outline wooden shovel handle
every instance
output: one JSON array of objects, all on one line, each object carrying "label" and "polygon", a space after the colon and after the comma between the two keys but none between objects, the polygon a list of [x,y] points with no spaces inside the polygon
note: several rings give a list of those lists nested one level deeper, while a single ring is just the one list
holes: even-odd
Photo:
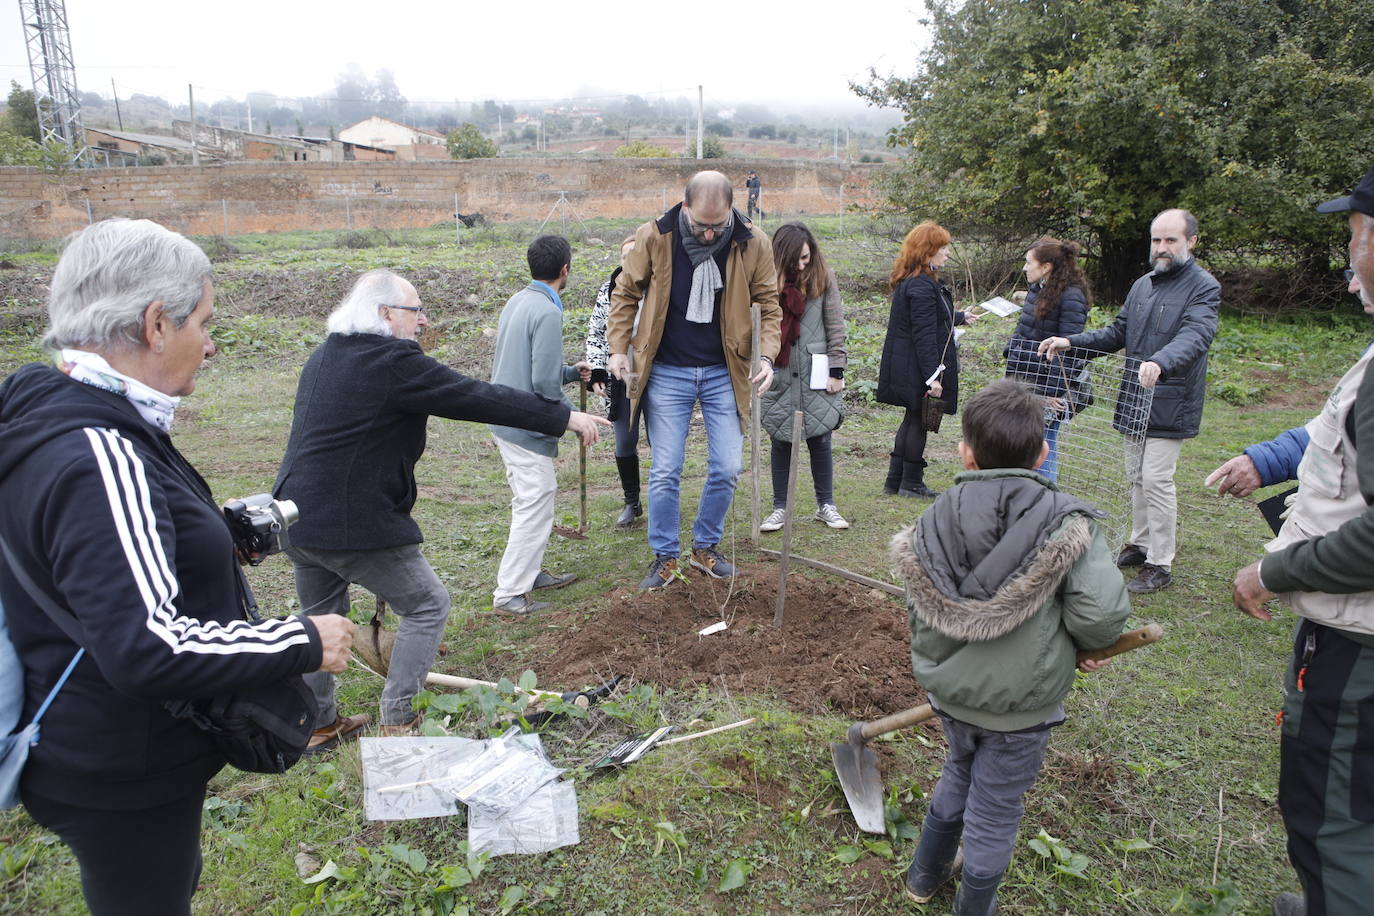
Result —
[{"label": "wooden shovel handle", "polygon": [[[918,724],[932,717],[935,713],[930,704],[924,704],[872,721],[855,723],[848,729],[847,738],[851,743],[860,744],[880,735]],[[1102,660],[1158,641],[1162,638],[1163,630],[1158,624],[1150,624],[1139,629],[1122,634],[1112,645],[1099,650],[1077,653],[1077,659],[1080,663],[1083,659]]]},{"label": "wooden shovel handle", "polygon": [[1151,623],[1137,630],[1124,633],[1111,645],[1103,649],[1089,652],[1077,652],[1077,661],[1090,660],[1103,660],[1125,652],[1139,648],[1159,641],[1164,634],[1161,625]]}]

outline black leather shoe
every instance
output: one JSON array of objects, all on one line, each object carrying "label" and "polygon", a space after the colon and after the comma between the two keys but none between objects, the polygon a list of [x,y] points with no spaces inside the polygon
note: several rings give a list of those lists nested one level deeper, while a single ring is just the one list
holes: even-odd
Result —
[{"label": "black leather shoe", "polygon": [[1139,573],[1126,586],[1128,591],[1139,594],[1155,592],[1170,584],[1172,580],[1170,571],[1162,567],[1147,562],[1143,564]]},{"label": "black leather shoe", "polygon": [[625,504],[615,523],[616,527],[623,528],[630,528],[643,514],[642,504],[636,502]]},{"label": "black leather shoe", "polygon": [[1140,566],[1146,563],[1147,557],[1146,551],[1140,547],[1132,544],[1127,544],[1122,549],[1115,560],[1117,567],[1122,568]]},{"label": "black leather shoe", "polygon": [[919,483],[913,487],[903,487],[898,490],[898,495],[903,497],[912,498],[934,498],[938,496],[938,492],[930,488],[923,483]]}]

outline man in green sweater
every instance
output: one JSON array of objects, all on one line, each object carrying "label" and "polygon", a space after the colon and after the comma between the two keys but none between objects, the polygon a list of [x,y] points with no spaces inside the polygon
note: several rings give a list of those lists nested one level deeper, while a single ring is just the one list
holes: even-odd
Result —
[{"label": "man in green sweater", "polygon": [[[1300,617],[1283,695],[1279,803],[1288,835],[1288,853],[1303,885],[1304,897],[1284,892],[1273,902],[1275,916],[1318,916],[1369,912],[1374,896],[1374,729],[1374,493],[1374,374],[1366,371],[1374,352],[1371,346],[1336,385],[1320,414],[1306,425],[1310,439],[1297,470],[1298,495],[1278,536],[1266,545],[1267,556],[1237,572],[1232,597],[1242,612],[1264,621],[1273,619],[1262,605],[1277,596]],[[1347,212],[1350,229],[1350,291],[1359,296],[1366,312],[1374,315],[1374,170],[1373,166],[1351,194],[1319,205],[1318,212]]]},{"label": "man in green sweater", "polygon": [[[527,256],[532,282],[509,299],[500,315],[491,382],[532,392],[553,401],[565,401],[561,386],[579,380],[588,381],[592,369],[585,360],[568,367],[563,359],[561,290],[566,286],[571,256],[570,243],[559,235],[537,237],[528,247]],[[540,568],[552,529],[556,487],[555,460],[558,450],[558,438],[520,428],[490,425],[503,460],[512,494],[511,525],[493,596],[495,610],[522,615],[549,607],[547,603],[530,600],[531,590],[562,587],[577,578],[573,573],[554,574]]]}]

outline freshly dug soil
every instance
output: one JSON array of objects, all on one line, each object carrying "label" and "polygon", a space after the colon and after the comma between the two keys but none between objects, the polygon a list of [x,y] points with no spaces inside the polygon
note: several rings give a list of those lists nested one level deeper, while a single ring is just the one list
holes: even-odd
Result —
[{"label": "freshly dug soil", "polygon": [[[540,684],[590,684],[616,673],[664,687],[707,685],[732,692],[772,693],[799,711],[839,713],[854,718],[872,718],[920,704],[926,697],[912,676],[905,608],[895,597],[835,577],[790,571],[786,592],[785,624],[780,631],[772,626],[777,589],[777,565],[764,562],[742,565],[733,585],[686,568],[687,579],[652,593],[623,588],[605,594],[590,619],[584,611],[554,611],[547,620],[549,627],[536,641],[533,653]],[[721,619],[730,623],[728,630],[701,637],[697,631]]]}]

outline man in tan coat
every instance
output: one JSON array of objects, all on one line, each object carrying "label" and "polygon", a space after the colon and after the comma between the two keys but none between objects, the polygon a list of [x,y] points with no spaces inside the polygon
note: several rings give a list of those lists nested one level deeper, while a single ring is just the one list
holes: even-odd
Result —
[{"label": "man in tan coat", "polygon": [[[708,471],[694,525],[691,565],[715,578],[733,577],[735,569],[718,550],[741,464],[742,418],[749,413],[751,382],[761,395],[771,385],[774,358],[779,350],[781,317],[771,245],[766,236],[733,207],[730,180],[717,171],[702,171],[689,180],[682,203],[637,229],[634,249],[626,256],[612,296],[608,322],[609,372],[626,382],[632,412],[643,410],[652,453],[649,489],[648,543],[656,556],[640,588],[662,588],[677,576],[680,528],[679,483],[693,409],[700,403],[708,444]],[[752,341],[751,302],[761,310],[760,369],[751,379]]]}]

